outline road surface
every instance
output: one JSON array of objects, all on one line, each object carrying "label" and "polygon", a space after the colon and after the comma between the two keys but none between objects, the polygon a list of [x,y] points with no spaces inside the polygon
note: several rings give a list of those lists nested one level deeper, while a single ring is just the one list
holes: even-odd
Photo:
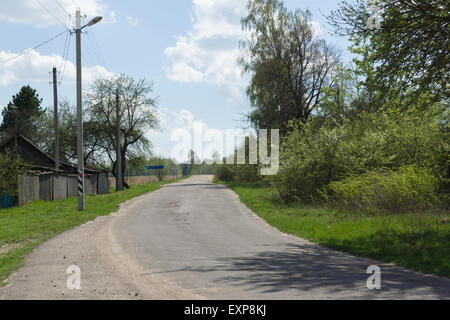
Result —
[{"label": "road surface", "polygon": [[[117,213],[61,235],[38,248],[28,259],[23,268],[10,281],[12,285],[0,291],[0,298],[9,299],[23,298],[112,299],[262,299],[450,299],[450,280],[438,277],[419,274],[390,265],[333,251],[296,237],[284,234],[269,226],[243,205],[234,192],[224,186],[213,184],[210,176],[195,176],[181,182],[165,186],[160,190],[129,202]],[[71,291],[64,287],[66,279],[65,268],[70,264],[78,265],[82,271],[82,290]],[[381,269],[382,290],[369,290],[366,284],[369,276],[366,272],[370,265],[378,265]]]}]

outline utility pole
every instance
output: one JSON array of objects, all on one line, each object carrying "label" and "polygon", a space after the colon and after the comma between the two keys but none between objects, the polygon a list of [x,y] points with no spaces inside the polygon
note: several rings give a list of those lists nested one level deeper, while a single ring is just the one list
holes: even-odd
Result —
[{"label": "utility pole", "polygon": [[77,145],[78,167],[78,211],[85,211],[84,182],[84,171],[83,138],[83,123],[82,100],[82,74],[81,51],[81,14],[79,9],[77,9],[76,14],[76,58],[77,80],[77,120],[78,124],[77,135]]},{"label": "utility pole", "polygon": [[77,7],[76,14],[76,25],[75,29],[76,37],[76,50],[77,90],[77,122],[78,126],[77,131],[77,147],[78,169],[78,207],[79,211],[85,211],[84,182],[84,156],[83,149],[84,151],[83,142],[83,121],[82,98],[82,72],[81,49],[81,37],[82,29],[93,25],[101,21],[102,17],[98,16],[94,18],[84,26],[81,28],[81,16],[80,9]]},{"label": "utility pole", "polygon": [[116,125],[117,129],[116,136],[116,142],[117,146],[116,155],[116,166],[117,170],[116,175],[116,191],[122,191],[123,189],[122,165],[121,145],[120,133],[120,102],[119,89],[117,89],[116,92]]},{"label": "utility pole", "polygon": [[11,105],[10,107],[13,111],[14,109],[14,132],[15,150],[17,154],[18,142],[18,138],[17,140],[18,132],[18,125],[17,120],[18,107],[14,105]]},{"label": "utility pole", "polygon": [[59,170],[60,163],[59,160],[59,128],[58,121],[59,123],[58,116],[58,106],[57,85],[57,69],[53,67],[53,81],[54,103],[54,133],[55,139],[54,144],[55,142],[54,148],[55,156],[54,154],[55,160],[55,169]]},{"label": "utility pole", "polygon": [[16,153],[18,150],[18,131],[17,114],[17,110],[15,110],[15,143]]},{"label": "utility pole", "polygon": [[14,118],[15,116],[15,144],[16,154],[18,151],[18,119],[17,115],[18,111],[18,107],[15,107]]}]

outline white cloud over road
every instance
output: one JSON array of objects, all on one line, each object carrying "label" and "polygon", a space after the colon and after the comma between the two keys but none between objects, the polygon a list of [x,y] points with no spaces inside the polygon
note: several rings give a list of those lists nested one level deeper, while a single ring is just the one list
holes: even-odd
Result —
[{"label": "white cloud over road", "polygon": [[[166,71],[167,77],[171,80],[186,83],[204,83],[216,85],[229,100],[235,101],[243,97],[243,90],[248,83],[247,76],[242,77],[242,71],[237,61],[240,54],[239,41],[247,39],[248,35],[241,27],[240,19],[247,15],[247,0],[193,0],[194,11],[192,16],[193,23],[192,30],[185,35],[178,35],[174,46],[166,48],[165,53],[169,65]],[[316,36],[322,36],[323,33],[318,22],[312,20],[311,25]]]},{"label": "white cloud over road", "polygon": [[77,6],[83,9],[82,14],[91,17],[99,15],[103,16],[106,23],[115,21],[115,13],[108,8],[101,0],[18,0],[12,1],[2,1],[2,7],[0,11],[0,21],[5,21],[11,23],[27,24],[35,27],[42,28],[60,24],[66,24],[69,12],[73,17]]},{"label": "white cloud over road", "polygon": [[[45,55],[41,55],[38,51],[33,50],[18,58],[2,64],[0,64],[0,86],[6,86],[20,82],[35,82],[42,83],[50,81],[49,71],[55,66],[59,67],[63,61],[63,57],[56,55],[47,56]],[[83,68],[83,80],[89,83],[100,77],[115,75],[103,67],[98,65],[96,66]],[[76,67],[72,62],[67,61],[65,66],[64,81],[75,81],[76,77]],[[0,62],[16,56],[18,54],[15,53],[0,51]]]},{"label": "white cloud over road", "polygon": [[170,80],[188,83],[206,83],[216,85],[231,100],[239,99],[246,82],[241,76],[241,70],[237,63],[239,55],[239,41],[245,39],[246,35],[240,24],[240,20],[246,13],[246,0],[193,0],[194,7],[193,26],[191,31],[186,35],[176,37],[176,44],[166,49],[165,54],[169,62],[167,70],[167,75]]}]

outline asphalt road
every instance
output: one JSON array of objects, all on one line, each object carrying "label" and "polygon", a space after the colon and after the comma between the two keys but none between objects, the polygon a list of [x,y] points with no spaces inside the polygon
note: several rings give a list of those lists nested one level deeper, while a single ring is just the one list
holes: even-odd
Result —
[{"label": "asphalt road", "polygon": [[[112,227],[112,234],[121,248],[146,270],[137,276],[144,282],[147,277],[159,277],[176,287],[203,299],[398,299],[450,299],[450,280],[433,276],[427,276],[382,263],[341,253],[321,247],[299,238],[281,233],[257,217],[240,202],[235,194],[225,186],[213,184],[211,176],[195,176],[182,182],[165,186],[159,191],[144,197],[128,213],[117,218]],[[366,285],[369,276],[366,272],[370,265],[381,266],[382,290],[369,290]]]}]

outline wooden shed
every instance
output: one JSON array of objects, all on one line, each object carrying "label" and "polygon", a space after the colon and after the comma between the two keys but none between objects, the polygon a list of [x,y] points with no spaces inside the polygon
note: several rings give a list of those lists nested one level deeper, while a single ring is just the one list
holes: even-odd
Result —
[{"label": "wooden shed", "polygon": [[[77,166],[71,163],[61,162],[58,168],[56,169],[55,160],[40,149],[29,140],[21,135],[17,135],[17,149],[16,146],[16,139],[13,137],[4,140],[0,145],[0,153],[4,153],[8,150],[16,150],[17,155],[23,160],[31,165],[30,174],[19,179],[19,204],[22,205],[38,199],[46,201],[51,201],[64,199],[77,196]],[[108,171],[89,168],[85,168],[85,189],[87,195],[101,194],[105,194],[109,193]],[[36,185],[40,187],[36,190]]]}]

